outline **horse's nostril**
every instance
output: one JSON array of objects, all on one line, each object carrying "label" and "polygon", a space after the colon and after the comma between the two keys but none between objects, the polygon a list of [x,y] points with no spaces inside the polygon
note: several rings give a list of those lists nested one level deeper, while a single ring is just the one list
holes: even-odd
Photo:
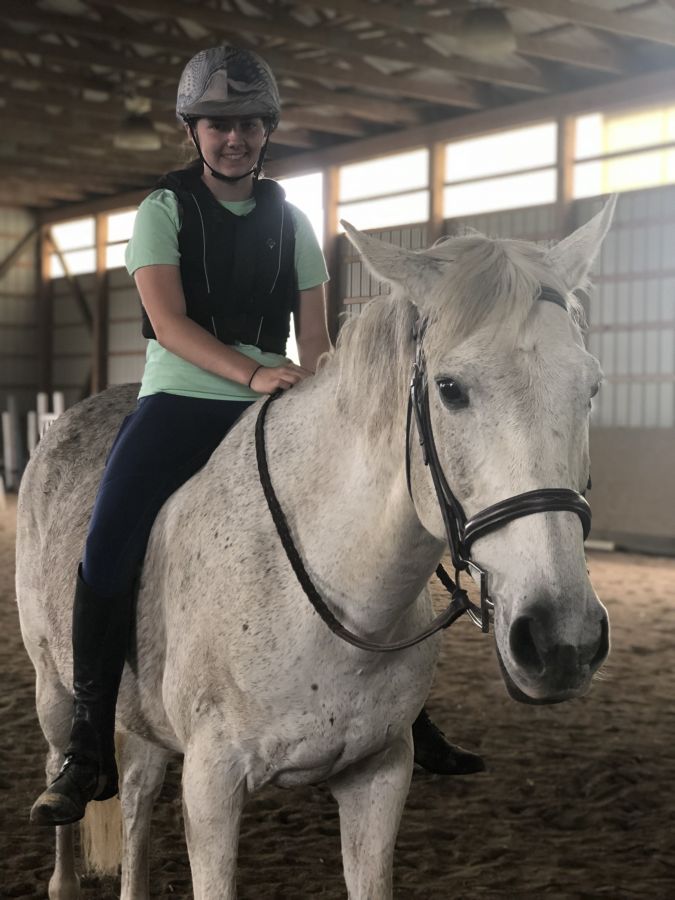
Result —
[{"label": "horse's nostril", "polygon": [[532,628],[534,620],[528,616],[519,616],[512,625],[510,632],[510,649],[515,662],[524,669],[536,674],[542,674],[545,667],[543,659],[537,647]]}]

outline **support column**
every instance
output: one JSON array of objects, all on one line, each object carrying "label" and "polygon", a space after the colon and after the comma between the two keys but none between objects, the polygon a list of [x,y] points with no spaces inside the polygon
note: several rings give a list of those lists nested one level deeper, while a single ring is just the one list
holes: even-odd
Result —
[{"label": "support column", "polygon": [[53,388],[53,283],[50,276],[50,246],[48,238],[49,226],[41,226],[37,244],[36,265],[38,273],[37,299],[38,347],[38,390],[51,395]]},{"label": "support column", "polygon": [[108,385],[108,325],[109,303],[109,288],[106,253],[107,247],[107,214],[97,214],[96,219],[96,282],[93,324],[92,359],[92,378],[91,389],[92,393],[97,393],[105,389]]},{"label": "support column", "polygon": [[574,171],[574,162],[576,127],[576,119],[572,116],[563,116],[558,119],[557,144],[557,180],[555,237],[561,239],[573,230],[574,224],[572,220],[573,206]]},{"label": "support column", "polygon": [[324,253],[330,278],[326,292],[328,333],[334,345],[338,332],[338,317],[341,310],[340,283],[340,271],[338,221],[339,169],[335,165],[323,170]]},{"label": "support column", "polygon": [[443,193],[445,178],[445,142],[435,142],[429,146],[429,169],[428,180],[430,197],[427,242],[427,247],[431,245],[442,236],[444,228]]}]

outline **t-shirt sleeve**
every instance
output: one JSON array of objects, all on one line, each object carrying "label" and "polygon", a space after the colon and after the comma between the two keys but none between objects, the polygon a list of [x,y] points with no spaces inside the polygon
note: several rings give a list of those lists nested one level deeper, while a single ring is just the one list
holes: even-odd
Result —
[{"label": "t-shirt sleeve", "polygon": [[295,226],[295,264],[299,291],[307,290],[327,282],[329,278],[323,253],[307,215],[296,207],[290,204]]},{"label": "t-shirt sleeve", "polygon": [[178,244],[178,234],[180,226],[180,216],[175,192],[165,189],[153,191],[140,205],[134,223],[133,233],[125,251],[125,262],[129,274],[133,275],[136,270],[145,266],[162,264],[180,266],[180,254]]}]

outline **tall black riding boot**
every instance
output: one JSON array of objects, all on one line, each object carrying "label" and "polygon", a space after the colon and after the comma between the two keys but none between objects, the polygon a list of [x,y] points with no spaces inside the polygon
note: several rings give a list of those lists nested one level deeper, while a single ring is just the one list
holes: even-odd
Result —
[{"label": "tall black riding boot", "polygon": [[89,800],[105,800],[117,794],[118,782],[114,743],[116,701],[127,649],[131,622],[132,592],[116,597],[101,597],[86,584],[78,570],[73,611],[73,677],[74,711],[70,740],[63,765],[57,777],[37,799],[31,810],[30,818],[33,823],[44,825],[63,825],[82,819]]},{"label": "tall black riding boot", "polygon": [[450,743],[445,737],[443,733],[431,720],[425,708],[413,724],[414,759],[415,763],[427,771],[435,774],[452,775],[471,774],[485,770],[485,763],[480,756]]}]

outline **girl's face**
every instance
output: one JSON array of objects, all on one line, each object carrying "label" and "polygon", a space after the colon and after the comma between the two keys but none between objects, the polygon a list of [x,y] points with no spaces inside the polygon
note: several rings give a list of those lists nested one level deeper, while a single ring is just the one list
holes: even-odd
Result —
[{"label": "girl's face", "polygon": [[195,129],[204,157],[214,169],[224,175],[231,176],[242,175],[252,169],[256,164],[266,136],[265,125],[260,117],[231,118],[200,118],[196,123]]}]

